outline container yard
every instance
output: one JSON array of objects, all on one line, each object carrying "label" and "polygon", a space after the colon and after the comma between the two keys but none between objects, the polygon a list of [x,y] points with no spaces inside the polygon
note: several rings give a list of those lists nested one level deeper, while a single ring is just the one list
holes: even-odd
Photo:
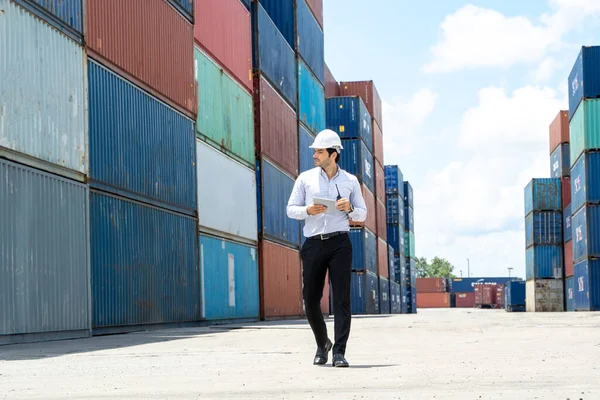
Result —
[{"label": "container yard", "polygon": [[[163,398],[305,398],[309,397],[445,399],[473,398],[600,398],[593,340],[600,303],[600,46],[572,42],[560,49],[568,65],[537,71],[535,88],[505,90],[503,101],[490,101],[494,87],[478,87],[480,77],[443,78],[447,85],[464,83],[463,93],[450,96],[435,78],[469,69],[468,54],[445,48],[455,42],[454,21],[476,9],[474,20],[495,11],[468,4],[439,22],[439,43],[384,43],[376,25],[389,26],[398,37],[407,37],[409,22],[390,0],[373,5],[373,22],[360,22],[366,33],[357,33],[359,11],[354,5],[320,0],[0,0],[0,369],[2,398]],[[350,371],[341,375],[310,364],[316,341],[314,314],[325,321],[334,351],[325,350],[328,366],[335,366],[334,353],[348,356]],[[311,213],[312,194],[299,206],[291,202],[301,189],[336,202],[338,209]],[[347,243],[322,261],[307,259],[310,241],[324,247],[341,238]],[[430,45],[432,63],[401,62],[388,47],[407,46],[402,54],[417,54]],[[600,12],[556,3],[557,12],[541,22],[585,12],[585,19]],[[340,350],[340,323],[351,314],[348,350]],[[338,144],[319,150],[320,132],[337,134]],[[518,120],[524,104],[533,104],[526,130]],[[332,174],[318,157],[339,153]],[[513,127],[493,118],[517,110]],[[319,305],[311,292],[323,275],[324,283]],[[345,249],[349,257],[337,271],[332,260]],[[324,379],[337,381],[337,388],[314,386]],[[354,190],[335,183],[347,175]],[[388,15],[402,14],[403,23],[392,23]],[[562,90],[554,93],[545,71]],[[561,351],[568,340],[578,352]],[[132,356],[140,365],[126,369]],[[519,98],[538,90],[538,98]],[[289,211],[300,207],[300,218]]]}]

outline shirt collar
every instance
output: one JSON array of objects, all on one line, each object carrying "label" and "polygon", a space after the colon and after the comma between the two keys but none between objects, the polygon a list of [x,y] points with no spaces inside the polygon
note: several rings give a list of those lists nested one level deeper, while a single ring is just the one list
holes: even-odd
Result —
[{"label": "shirt collar", "polygon": [[[331,178],[333,179],[339,177],[341,170],[341,169],[338,164],[336,174]],[[321,176],[322,176],[327,179],[329,179],[326,172],[325,172],[323,168],[320,168],[320,170]]]}]

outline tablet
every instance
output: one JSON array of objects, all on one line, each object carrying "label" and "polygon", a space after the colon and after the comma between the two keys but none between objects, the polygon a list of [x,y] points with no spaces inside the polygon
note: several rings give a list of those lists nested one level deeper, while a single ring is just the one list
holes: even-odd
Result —
[{"label": "tablet", "polygon": [[316,205],[323,205],[327,207],[326,214],[334,214],[337,210],[338,212],[337,207],[336,205],[337,201],[331,199],[319,197],[313,197],[313,203]]}]

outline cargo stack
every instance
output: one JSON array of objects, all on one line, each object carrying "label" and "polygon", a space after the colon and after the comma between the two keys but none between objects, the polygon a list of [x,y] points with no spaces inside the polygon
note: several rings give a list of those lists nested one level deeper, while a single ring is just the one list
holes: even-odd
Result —
[{"label": "cargo stack", "polygon": [[598,72],[600,65],[600,46],[582,48],[569,77],[569,114],[571,181],[572,204],[571,202],[574,272],[574,280],[572,284],[574,295],[574,303],[571,307],[578,311],[600,311],[600,235],[600,134],[597,127],[600,122],[600,76]]},{"label": "cargo stack", "polygon": [[450,294],[448,291],[447,280],[444,278],[438,278],[432,277],[430,278],[416,278],[416,283],[415,287],[416,291],[416,308],[450,308]]},{"label": "cargo stack", "polygon": [[526,245],[526,295],[528,312],[541,311],[564,311],[563,263],[562,206],[561,182],[560,178],[533,178],[524,189]]},{"label": "cargo stack", "polygon": [[[238,0],[205,0],[194,2],[196,22],[194,29],[194,61],[198,103],[197,117],[195,126],[197,163],[200,246],[200,270],[202,294],[202,318],[209,320],[244,319],[258,319],[260,315],[259,300],[257,205],[254,142],[255,138],[252,69],[252,36],[250,11]],[[215,195],[208,195],[208,190]]]},{"label": "cargo stack", "polygon": [[[498,289],[503,286],[506,282],[511,281],[511,277],[473,277],[469,278],[456,278],[448,279],[449,292],[455,297],[455,308],[471,308],[475,306],[475,296],[474,289],[477,284],[496,284]],[[503,289],[499,289],[497,296],[504,296]]]},{"label": "cargo stack", "polygon": [[406,283],[407,287],[406,302],[407,313],[416,313],[417,306],[417,295],[418,291],[416,283],[416,258],[415,243],[414,210],[413,190],[410,182],[404,180],[404,216],[405,220],[404,229],[405,263],[405,273],[403,279]]},{"label": "cargo stack", "polygon": [[0,142],[0,219],[2,227],[0,236],[0,344],[42,340],[86,337],[91,334],[89,275],[89,189],[85,182],[89,173],[88,144],[89,137],[86,122],[86,58],[83,44],[83,1],[71,1],[68,8],[53,7],[51,2],[19,2],[0,0],[3,31],[0,48],[0,80],[2,132]]}]

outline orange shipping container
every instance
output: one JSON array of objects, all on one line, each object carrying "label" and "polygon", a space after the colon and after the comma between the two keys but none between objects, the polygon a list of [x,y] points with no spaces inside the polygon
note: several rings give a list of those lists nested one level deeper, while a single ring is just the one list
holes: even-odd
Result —
[{"label": "orange shipping container", "polygon": [[303,314],[302,286],[301,275],[301,261],[299,251],[264,240],[259,242],[260,260],[260,270],[261,318],[265,318],[299,316]]},{"label": "orange shipping container", "polygon": [[371,192],[366,186],[367,185],[362,184],[362,191],[363,197],[367,206],[367,217],[365,222],[350,221],[350,226],[356,226],[360,227],[365,226],[372,232],[377,232],[376,215],[377,214],[376,207],[375,197]]},{"label": "orange shipping container", "polygon": [[562,143],[567,143],[570,141],[569,136],[569,128],[568,111],[564,110],[561,110],[550,125],[549,129],[550,135],[550,154]]},{"label": "orange shipping container", "polygon": [[374,170],[375,178],[375,190],[376,198],[381,200],[385,203],[386,199],[385,194],[385,175],[384,168],[379,161],[375,161],[375,172]]},{"label": "orange shipping container", "polygon": [[446,280],[443,278],[416,278],[417,293],[443,293],[447,291],[446,284]]},{"label": "orange shipping container", "polygon": [[417,308],[447,308],[451,305],[449,300],[451,294],[447,293],[419,293],[417,289]]},{"label": "orange shipping container", "polygon": [[379,199],[377,199],[376,204],[376,211],[377,235],[387,241],[387,237],[386,208],[385,204]]},{"label": "orange shipping container", "polygon": [[373,155],[376,161],[379,161],[380,164],[384,165],[383,134],[377,123],[373,119],[373,125],[372,123],[373,129],[372,128],[373,136],[373,143],[374,153]]},{"label": "orange shipping container", "polygon": [[389,279],[388,249],[387,244],[382,238],[379,238],[377,247],[378,267],[378,271],[379,275]]},{"label": "orange shipping container", "polygon": [[570,240],[564,244],[564,256],[565,272],[565,276],[568,277],[572,277],[574,274],[573,248],[573,244],[572,240]]}]

